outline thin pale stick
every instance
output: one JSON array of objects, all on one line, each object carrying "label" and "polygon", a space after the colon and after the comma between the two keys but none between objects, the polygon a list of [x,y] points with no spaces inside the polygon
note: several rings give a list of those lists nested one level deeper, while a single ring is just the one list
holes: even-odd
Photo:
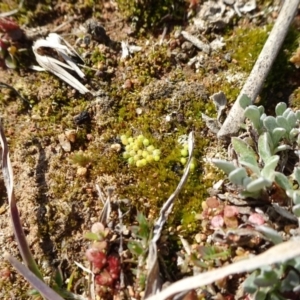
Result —
[{"label": "thin pale stick", "polygon": [[294,17],[300,2],[300,0],[285,0],[282,8],[270,34],[254,66],[243,88],[230,111],[225,121],[217,135],[219,138],[224,139],[236,135],[244,118],[244,112],[239,103],[241,97],[245,94],[250,98],[253,103],[258,95],[275,59],[280,49],[286,35],[289,27]]}]

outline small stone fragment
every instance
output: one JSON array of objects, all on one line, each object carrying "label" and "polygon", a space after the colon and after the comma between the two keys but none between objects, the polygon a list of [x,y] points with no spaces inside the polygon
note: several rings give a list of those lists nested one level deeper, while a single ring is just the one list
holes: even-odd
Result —
[{"label": "small stone fragment", "polygon": [[77,125],[79,125],[90,122],[91,118],[91,117],[88,111],[82,111],[80,114],[74,117],[74,123]]},{"label": "small stone fragment", "polygon": [[66,130],[65,133],[66,137],[69,141],[73,143],[74,141],[75,143],[76,137],[76,130],[72,129],[70,130]]},{"label": "small stone fragment", "polygon": [[208,54],[211,52],[211,48],[209,44],[203,42],[196,37],[192,35],[185,31],[180,32],[182,33],[183,37],[191,43],[196,47],[204,52]]},{"label": "small stone fragment", "polygon": [[265,223],[265,221],[263,215],[256,213],[254,213],[250,215],[248,221],[253,224],[256,225],[261,225]]},{"label": "small stone fragment", "polygon": [[290,62],[294,64],[296,68],[299,68],[300,66],[300,46],[296,51],[296,53],[290,58]]},{"label": "small stone fragment", "polygon": [[117,143],[111,145],[111,149],[117,152],[120,152],[121,150],[121,145]]},{"label": "small stone fragment", "polygon": [[82,177],[86,175],[87,173],[87,168],[83,167],[80,167],[78,168],[76,173],[78,177]]},{"label": "small stone fragment", "polygon": [[64,133],[63,133],[59,135],[58,136],[59,143],[63,150],[67,152],[70,152],[71,150],[71,146],[70,141],[69,141]]}]

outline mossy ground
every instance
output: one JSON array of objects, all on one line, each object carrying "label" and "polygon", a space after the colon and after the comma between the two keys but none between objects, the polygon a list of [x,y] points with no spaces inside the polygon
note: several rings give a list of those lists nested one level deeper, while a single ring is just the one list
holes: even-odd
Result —
[{"label": "mossy ground", "polygon": [[[207,196],[207,189],[222,176],[218,174],[206,174],[212,171],[203,163],[203,157],[213,156],[218,144],[214,137],[206,128],[201,118],[201,112],[213,117],[215,110],[209,98],[214,92],[223,91],[231,102],[235,100],[263,45],[272,26],[257,27],[251,23],[230,26],[224,33],[226,44],[225,48],[212,53],[199,72],[186,66],[186,62],[179,61],[171,54],[168,43],[159,45],[159,38],[146,30],[147,26],[159,23],[166,12],[163,6],[159,14],[147,15],[143,36],[131,38],[131,42],[143,47],[142,51],[136,53],[126,60],[121,60],[119,53],[107,51],[103,54],[95,43],[89,50],[88,60],[91,66],[105,65],[103,77],[98,77],[93,70],[88,70],[88,80],[92,80],[94,89],[102,89],[106,95],[97,102],[79,94],[51,74],[35,72],[27,68],[35,62],[20,58],[21,66],[18,71],[0,70],[2,80],[13,85],[33,104],[31,110],[11,92],[1,89],[0,95],[3,123],[9,141],[15,176],[16,191],[23,220],[26,226],[30,244],[46,276],[51,274],[54,267],[63,266],[67,278],[75,268],[73,261],[84,261],[84,249],[87,245],[82,236],[98,218],[102,207],[95,188],[96,182],[104,189],[114,185],[116,199],[129,198],[129,212],[139,210],[151,220],[156,219],[163,203],[172,194],[180,180],[184,167],[180,162],[180,146],[177,139],[193,130],[195,134],[195,150],[194,155],[197,165],[180,194],[167,224],[174,228],[181,225],[181,234],[192,241],[194,233],[201,231],[196,215],[201,211],[201,203]],[[48,25],[50,29],[63,20],[63,16],[66,12],[70,15],[79,14],[78,26],[89,17],[101,15],[100,20],[109,27],[113,20],[105,19],[105,13],[117,21],[121,16],[105,0],[96,5],[93,1],[80,1],[78,5],[74,1],[60,2],[49,13],[51,0],[38,3],[28,1],[17,18],[21,23],[29,26]],[[282,100],[286,87],[291,90],[300,83],[295,78],[295,68],[288,62],[289,56],[295,49],[299,33],[292,29],[261,95],[265,101],[275,98]],[[161,159],[142,168],[130,166],[122,156],[124,149],[118,151],[112,146],[120,143],[120,136],[127,133],[136,136],[142,134],[162,152]],[[17,299],[24,299],[29,285],[20,285],[20,290],[10,281],[2,280],[1,285],[3,299],[10,295],[9,288]],[[57,137],[68,129],[76,129],[76,138],[68,152],[63,151]],[[89,110],[91,121],[77,126],[72,119],[84,110]],[[11,239],[11,231],[7,225],[8,215],[7,210],[4,215],[6,220],[1,223],[2,228],[8,228],[6,233]],[[233,61],[229,63],[223,59],[225,53],[232,53]],[[14,8],[13,3],[1,4],[2,9]],[[12,248],[3,239],[2,244],[4,249]],[[82,176],[78,172],[78,168],[87,168]],[[178,241],[173,242],[171,238],[170,247],[176,248]],[[105,73],[109,66],[115,71],[111,74]],[[116,40],[119,33],[109,30]],[[169,34],[171,41],[174,33],[171,26]],[[180,1],[180,9],[186,8],[185,3]],[[1,207],[8,207],[2,197]],[[124,16],[135,15],[129,10]],[[130,87],[125,86],[126,79],[130,82]],[[0,268],[5,269],[8,265],[3,263]],[[81,54],[88,50],[80,47]],[[14,244],[13,253],[18,254]],[[187,21],[183,17],[181,26]],[[294,94],[298,100],[299,91]],[[127,219],[134,220],[134,214]]]}]

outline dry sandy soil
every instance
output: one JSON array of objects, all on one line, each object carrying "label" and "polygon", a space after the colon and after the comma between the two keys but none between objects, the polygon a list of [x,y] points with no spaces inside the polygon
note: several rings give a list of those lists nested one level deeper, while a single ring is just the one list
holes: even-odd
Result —
[{"label": "dry sandy soil", "polygon": [[[25,1],[21,11],[10,17],[20,24],[26,36],[15,41],[7,39],[21,51],[15,55],[18,61],[16,69],[0,68],[0,81],[12,86],[31,103],[31,107],[11,90],[0,86],[1,119],[9,144],[14,176],[15,191],[22,222],[31,249],[45,277],[49,279],[57,268],[61,270],[65,280],[74,272],[73,292],[80,294],[85,292],[84,274],[75,266],[74,260],[88,266],[84,254],[89,242],[83,236],[99,218],[102,207],[95,185],[98,184],[105,192],[109,186],[114,188],[113,199],[128,199],[123,209],[128,213],[125,222],[128,228],[135,222],[136,211],[141,210],[150,221],[156,219],[160,207],[178,184],[183,167],[180,163],[180,146],[177,142],[178,137],[187,134],[193,129],[196,134],[196,153],[197,167],[180,199],[180,203],[168,225],[170,232],[176,230],[191,240],[201,229],[188,212],[201,213],[201,201],[207,196],[207,189],[215,181],[213,170],[202,161],[203,156],[226,155],[213,134],[209,132],[201,118],[201,111],[213,117],[215,110],[208,97],[222,89],[230,101],[234,100],[242,86],[278,14],[279,1],[258,1],[256,8],[238,14],[232,5],[224,5],[225,13],[218,19],[212,11],[213,1],[187,1],[183,7],[180,19],[171,7],[151,26],[140,28],[142,22],[136,22],[120,9],[118,1],[68,1]],[[81,69],[88,75],[81,82],[99,96],[83,95],[50,73],[33,71],[32,65],[37,65],[31,48],[33,41],[54,31],[64,37],[83,56],[86,68]],[[289,60],[298,46],[299,14],[294,21],[293,28],[268,81],[260,97],[271,109],[280,100],[297,105],[299,80],[299,72]],[[129,132],[133,137],[143,133],[163,152],[161,163],[141,169],[129,166],[122,156],[124,149],[119,136]],[[0,263],[0,299],[28,299],[29,286],[2,257]],[[0,178],[1,191],[0,204],[0,248],[18,257],[19,253],[13,235],[4,184]],[[121,41],[142,48],[122,59]],[[178,247],[176,239],[169,242],[162,253],[175,259]],[[106,34],[87,31],[87,22],[91,19],[105,28]],[[202,49],[196,47],[181,35],[182,30],[202,41]],[[1,13],[17,7],[17,2],[3,0],[0,7]],[[78,123],[78,117],[85,110],[89,117]],[[147,1],[128,1],[142,3],[150,11]],[[134,285],[134,280],[128,279],[128,285]],[[173,281],[181,277],[179,270]],[[128,265],[124,267],[128,270],[133,266]]]}]

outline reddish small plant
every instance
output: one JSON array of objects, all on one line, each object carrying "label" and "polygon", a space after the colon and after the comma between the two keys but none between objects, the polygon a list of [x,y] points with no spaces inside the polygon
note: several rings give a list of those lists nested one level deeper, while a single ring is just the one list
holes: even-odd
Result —
[{"label": "reddish small plant", "polygon": [[86,256],[89,261],[93,264],[93,272],[101,271],[103,269],[107,262],[106,255],[104,252],[98,250],[98,249],[91,248],[86,251]]},{"label": "reddish small plant", "polygon": [[86,255],[87,259],[91,262],[92,266],[92,270],[95,275],[96,292],[99,296],[108,298],[108,292],[112,295],[119,285],[118,281],[120,274],[120,259],[116,256],[108,254],[108,241],[109,231],[102,223],[98,222],[92,225],[92,232],[86,235],[86,237],[93,240],[90,246],[86,251]]},{"label": "reddish small plant", "polygon": [[202,223],[203,228],[208,227],[214,230],[226,226],[226,228],[237,228],[239,224],[239,217],[238,219],[239,212],[236,206],[227,205],[220,201],[215,197],[211,197],[206,199],[206,200],[203,204],[203,211],[201,215]]},{"label": "reddish small plant", "polygon": [[16,55],[18,51],[18,47],[15,43],[20,40],[25,36],[23,32],[17,23],[13,20],[9,18],[0,18],[0,67],[15,68],[17,67],[17,62]]},{"label": "reddish small plant", "polygon": [[0,18],[0,31],[8,33],[15,30],[19,30],[20,28],[19,26],[13,19],[9,18]]}]

